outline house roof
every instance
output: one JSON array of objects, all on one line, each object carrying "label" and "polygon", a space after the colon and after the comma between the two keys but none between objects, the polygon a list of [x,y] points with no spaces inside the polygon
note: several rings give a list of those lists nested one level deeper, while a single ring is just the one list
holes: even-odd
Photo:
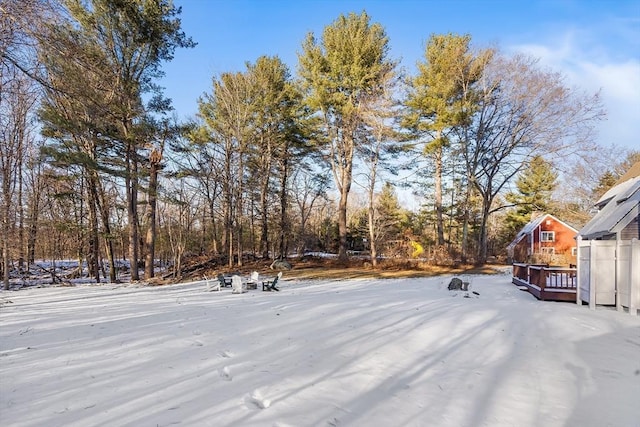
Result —
[{"label": "house roof", "polygon": [[633,178],[640,176],[640,161],[638,161],[624,174],[622,175],[616,183],[616,185]]},{"label": "house roof", "polygon": [[547,218],[551,218],[577,233],[578,233],[578,230],[560,220],[556,217],[550,214],[544,214],[540,216],[533,219],[522,228],[518,233],[515,238],[507,247],[507,249],[511,249],[515,247],[524,237],[530,234],[536,230],[538,226],[542,224]]},{"label": "house roof", "polygon": [[[631,181],[635,178],[640,177],[640,161],[634,164],[628,171],[621,176],[613,186],[608,191],[604,193],[596,203],[595,206],[601,209],[605,205],[617,194],[628,185],[632,185]],[[618,187],[622,185],[622,187]]]},{"label": "house roof", "polygon": [[[616,233],[624,228],[635,218],[639,215],[638,211],[640,203],[640,175],[633,177],[620,182],[608,191],[603,196],[598,202],[598,205],[602,206],[600,210],[580,231],[579,235],[584,239],[588,239],[592,240]],[[639,161],[632,169],[640,164]]]}]

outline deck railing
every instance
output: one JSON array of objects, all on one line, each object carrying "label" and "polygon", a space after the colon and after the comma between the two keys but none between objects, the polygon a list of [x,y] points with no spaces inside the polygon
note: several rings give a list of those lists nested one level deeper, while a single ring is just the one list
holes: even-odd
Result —
[{"label": "deck railing", "polygon": [[513,283],[520,286],[526,286],[528,291],[534,295],[539,299],[544,300],[575,301],[576,297],[577,279],[577,268],[549,267],[548,265],[513,263]]}]

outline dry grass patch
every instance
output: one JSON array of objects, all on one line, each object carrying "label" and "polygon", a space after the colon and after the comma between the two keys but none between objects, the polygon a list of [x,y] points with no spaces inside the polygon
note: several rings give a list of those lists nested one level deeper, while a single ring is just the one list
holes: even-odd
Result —
[{"label": "dry grass patch", "polygon": [[[442,275],[477,274],[496,274],[502,266],[494,265],[477,266],[469,265],[463,265],[441,266],[409,260],[383,260],[374,268],[369,261],[364,259],[352,258],[346,263],[330,258],[314,257],[306,256],[300,259],[288,259],[292,266],[291,270],[284,272],[284,277],[303,280],[318,279],[334,280],[339,279],[370,278],[378,279],[383,278],[399,278],[428,277]],[[248,276],[253,271],[258,271],[262,277],[273,276],[278,272],[269,268],[271,261],[258,260],[249,262],[245,262],[243,266],[230,268],[221,264],[218,260],[204,259],[202,257],[187,264],[186,271],[181,281],[198,279],[205,275],[209,277],[215,277],[219,272],[226,275],[237,274]],[[202,268],[192,268],[198,265]]]}]

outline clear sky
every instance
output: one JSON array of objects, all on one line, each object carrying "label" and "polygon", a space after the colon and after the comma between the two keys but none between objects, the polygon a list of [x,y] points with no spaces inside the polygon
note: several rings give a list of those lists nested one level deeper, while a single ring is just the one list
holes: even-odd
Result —
[{"label": "clear sky", "polygon": [[506,53],[518,51],[528,53],[540,59],[540,63],[564,74],[569,85],[579,87],[591,93],[600,90],[608,113],[607,120],[599,124],[599,142],[605,145],[614,144],[640,150],[640,0],[314,0],[174,0],[175,5],[182,7],[182,29],[199,44],[194,49],[179,49],[173,61],[162,67],[167,74],[162,82],[167,96],[171,98],[179,119],[197,114],[197,98],[211,89],[211,77],[223,72],[244,70],[246,62],[254,62],[261,55],[278,56],[290,67],[292,75],[296,74],[297,54],[307,33],[312,31],[319,38],[324,27],[330,24],[341,14],[367,12],[372,21],[384,25],[390,40],[391,54],[410,73],[415,73],[415,62],[424,60],[425,44],[431,34],[455,33],[471,35],[473,44],[478,47],[496,46]]}]

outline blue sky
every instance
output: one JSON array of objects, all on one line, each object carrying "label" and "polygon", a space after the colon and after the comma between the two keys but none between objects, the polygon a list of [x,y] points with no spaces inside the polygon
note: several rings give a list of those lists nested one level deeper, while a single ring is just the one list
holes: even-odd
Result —
[{"label": "blue sky", "polygon": [[199,44],[194,49],[178,50],[173,61],[163,67],[166,75],[161,83],[167,96],[171,98],[179,119],[197,114],[197,98],[211,89],[211,77],[223,72],[244,70],[246,61],[253,62],[261,55],[278,56],[289,66],[292,74],[296,72],[297,54],[307,33],[314,32],[317,36],[341,14],[366,11],[373,21],[384,25],[390,40],[391,54],[410,73],[414,73],[416,61],[423,61],[425,43],[431,34],[454,33],[471,35],[473,44],[478,47],[498,46],[504,52],[524,52],[540,59],[540,63],[564,74],[569,85],[579,87],[591,93],[601,90],[604,104],[608,111],[608,119],[599,125],[599,142],[605,145],[615,144],[640,150],[640,0],[376,0],[363,1],[353,0],[174,0],[175,5],[182,7],[182,29]]}]

